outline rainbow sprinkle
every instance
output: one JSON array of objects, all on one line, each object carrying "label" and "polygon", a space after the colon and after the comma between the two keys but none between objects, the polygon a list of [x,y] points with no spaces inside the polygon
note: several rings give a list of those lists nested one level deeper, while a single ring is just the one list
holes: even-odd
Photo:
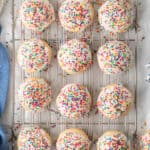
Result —
[{"label": "rainbow sprinkle", "polygon": [[68,129],[66,130],[60,134],[60,135],[58,139],[56,144],[57,150],[89,150],[91,142],[90,141],[87,136],[82,130],[76,129]]},{"label": "rainbow sprinkle", "polygon": [[91,4],[91,3],[86,0],[67,0],[63,2],[59,10],[59,16],[61,24],[65,29],[71,32],[81,32],[86,28],[92,24],[94,16],[94,10]]},{"label": "rainbow sprinkle", "polygon": [[44,79],[40,78],[28,78],[28,80],[27,78],[23,84],[22,83],[18,91],[18,96],[19,102],[24,109],[28,111],[39,111],[48,105],[51,101],[51,89],[49,85],[48,85]]},{"label": "rainbow sprinkle", "polygon": [[91,51],[89,47],[85,42],[74,39],[67,42],[63,45],[61,46],[59,51],[58,54],[58,61],[63,70],[70,74],[71,74],[84,71],[93,63],[92,59],[92,55]]},{"label": "rainbow sprinkle", "polygon": [[55,16],[53,7],[49,2],[48,0],[41,1],[39,0],[28,0],[24,1],[21,7],[20,12],[20,16],[23,23],[28,29],[34,30],[40,32],[44,30],[46,28],[55,20]]},{"label": "rainbow sprinkle", "polygon": [[51,49],[48,44],[44,41],[36,39],[32,39],[32,40],[27,41],[23,43],[19,49],[18,54],[18,62],[20,65],[26,72],[31,73],[31,72],[47,70],[50,63],[51,57],[51,53],[52,53]]},{"label": "rainbow sprinkle", "polygon": [[118,131],[109,131],[105,133],[99,138],[97,145],[97,150],[129,150],[129,146],[127,138],[124,134]]},{"label": "rainbow sprinkle", "polygon": [[126,32],[128,30],[131,25],[133,21],[132,16],[132,10],[130,5],[127,1],[117,0],[108,0],[101,6],[98,12],[99,14],[99,21],[102,26],[107,30],[113,32],[119,32],[117,33]]},{"label": "rainbow sprinkle", "polygon": [[21,129],[18,139],[18,150],[51,150],[51,139],[47,132],[44,130],[38,127],[26,127],[22,129]]},{"label": "rainbow sprinkle", "polygon": [[130,91],[123,86],[124,85],[118,84],[111,84],[113,85],[108,85],[102,89],[98,97],[97,104],[98,110],[105,116],[110,119],[116,119],[128,112],[128,111],[130,107],[133,102],[133,97]]},{"label": "rainbow sprinkle", "polygon": [[82,117],[90,111],[91,105],[91,97],[86,87],[81,85],[75,84],[68,84],[62,89],[56,100],[58,109],[62,115],[66,117],[71,118],[77,119]]},{"label": "rainbow sprinkle", "polygon": [[141,137],[140,146],[141,150],[149,150],[150,148],[150,132],[149,130],[146,134]]},{"label": "rainbow sprinkle", "polygon": [[101,47],[99,49],[97,55],[98,62],[100,67],[104,73],[109,74],[115,74],[120,73],[129,69],[131,62],[131,52],[128,46],[124,42],[118,41],[109,41]]}]

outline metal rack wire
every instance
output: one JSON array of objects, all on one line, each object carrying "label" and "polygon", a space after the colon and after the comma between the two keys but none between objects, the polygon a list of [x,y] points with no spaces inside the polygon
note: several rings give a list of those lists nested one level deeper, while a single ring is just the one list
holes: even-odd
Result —
[{"label": "metal rack wire", "polygon": [[[122,131],[126,133],[129,138],[133,141],[134,135],[136,131],[137,125],[137,121],[136,102],[132,109],[127,116],[117,119],[119,120],[112,121],[105,118],[99,114],[97,114],[97,110],[93,107],[90,113],[84,118],[76,121],[67,119],[60,116],[57,112],[55,104],[55,99],[61,88],[65,85],[69,83],[76,82],[87,86],[93,98],[94,104],[95,104],[99,91],[101,87],[110,83],[116,83],[121,82],[129,88],[135,96],[135,102],[136,100],[136,58],[137,38],[137,34],[134,28],[127,33],[119,35],[111,34],[103,30],[98,23],[97,15],[97,11],[96,11],[99,6],[99,2],[103,2],[99,0],[93,0],[92,2],[95,9],[95,20],[92,26],[80,34],[70,33],[64,30],[60,25],[57,14],[58,9],[61,4],[62,0],[49,0],[55,8],[56,16],[56,21],[44,32],[40,35],[32,31],[25,29],[18,17],[18,11],[23,0],[13,0],[14,4],[14,20],[15,24],[14,33],[14,47],[16,55],[19,46],[23,41],[31,38],[36,37],[44,39],[52,46],[53,50],[53,56],[52,63],[47,72],[33,74],[30,76],[35,76],[42,77],[49,81],[53,90],[53,100],[50,106],[43,112],[36,114],[31,112],[29,113],[24,111],[19,105],[17,100],[17,96],[15,94],[14,110],[14,130],[16,134],[18,133],[20,126],[25,125],[32,125],[37,124],[47,129],[50,133],[50,134],[55,140],[60,132],[67,128],[72,127],[77,127],[85,130],[88,134],[92,141],[92,149],[95,150],[95,141],[104,131],[113,129],[117,129]],[[93,52],[94,63],[89,70],[83,73],[73,76],[65,74],[60,68],[57,63],[56,55],[60,45],[65,41],[72,38],[82,38],[89,43]],[[126,73],[115,76],[108,76],[103,74],[100,70],[97,63],[96,56],[96,52],[99,46],[103,44],[108,40],[112,40],[113,39],[125,41],[128,44],[132,51],[132,68]],[[15,59],[15,93],[16,93],[19,86],[24,80],[29,75],[24,72],[18,65]],[[134,8],[137,8],[138,0],[131,1]],[[55,147],[52,148],[55,150]]]}]

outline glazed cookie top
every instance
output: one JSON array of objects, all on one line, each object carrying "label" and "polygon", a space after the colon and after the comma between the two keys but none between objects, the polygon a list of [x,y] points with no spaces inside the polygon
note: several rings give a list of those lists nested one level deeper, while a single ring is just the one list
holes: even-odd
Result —
[{"label": "glazed cookie top", "polygon": [[133,21],[132,16],[132,11],[131,6],[128,1],[119,0],[121,1],[115,0],[108,0],[101,6],[98,12],[99,14],[99,21],[102,26],[107,30],[113,32],[119,32],[117,33],[126,32],[128,30],[131,25]]},{"label": "glazed cookie top", "polygon": [[150,146],[150,131],[146,132],[141,138],[140,145],[140,150],[149,150]]},{"label": "glazed cookie top", "polygon": [[84,86],[77,84],[68,84],[63,88],[58,96],[56,101],[58,109],[61,114],[62,115],[66,117],[71,118],[78,119],[82,117],[90,111],[92,101],[91,98],[90,94],[85,86]]},{"label": "glazed cookie top", "polygon": [[19,89],[18,92],[18,98],[19,102],[24,109],[28,111],[39,111],[41,110],[48,105],[51,101],[51,88],[47,82],[44,79],[40,78],[27,78],[24,83],[21,84]]},{"label": "glazed cookie top", "polygon": [[124,42],[118,41],[109,41],[99,48],[97,55],[98,62],[100,67],[105,74],[115,74],[120,73],[129,69],[131,62],[131,51],[128,46]]},{"label": "glazed cookie top", "polygon": [[37,39],[32,39],[23,43],[20,47],[18,53],[18,62],[19,64],[26,72],[31,73],[38,71],[40,71],[47,70],[51,60],[52,51],[48,44],[45,41]]},{"label": "glazed cookie top", "polygon": [[55,16],[53,7],[49,2],[48,0],[25,0],[22,5],[20,11],[20,16],[23,23],[28,29],[34,30],[38,32],[40,32],[44,30],[46,28],[55,20]]},{"label": "glazed cookie top", "polygon": [[127,137],[122,133],[118,131],[109,131],[105,133],[98,139],[97,148],[97,150],[130,150]]},{"label": "glazed cookie top", "polygon": [[124,85],[118,84],[111,84],[113,85],[108,85],[102,88],[102,89],[98,97],[97,104],[98,110],[105,116],[110,119],[116,119],[123,115],[125,115],[129,110],[132,104],[134,99],[130,91],[123,86]]},{"label": "glazed cookie top", "polygon": [[68,129],[63,132],[60,134],[56,144],[57,150],[89,150],[91,142],[90,141],[88,138],[88,137],[82,130],[78,129],[77,129],[71,128],[73,129]]},{"label": "glazed cookie top", "polygon": [[92,54],[89,46],[84,42],[79,40],[74,39],[67,42],[61,46],[59,51],[58,54],[58,60],[59,64],[63,70],[69,74],[73,74],[79,72],[85,71],[92,63]]},{"label": "glazed cookie top", "polygon": [[51,150],[51,139],[47,132],[44,130],[38,127],[24,127],[26,128],[22,128],[19,135],[17,145],[18,143],[18,150]]},{"label": "glazed cookie top", "polygon": [[59,16],[61,24],[65,29],[71,32],[81,32],[86,28],[92,24],[94,16],[94,10],[91,4],[91,3],[86,0],[67,0],[63,2],[59,10]]}]

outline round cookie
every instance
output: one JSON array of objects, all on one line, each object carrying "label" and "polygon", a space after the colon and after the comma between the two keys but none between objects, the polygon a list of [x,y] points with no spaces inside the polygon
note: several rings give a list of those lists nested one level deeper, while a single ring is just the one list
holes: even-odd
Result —
[{"label": "round cookie", "polygon": [[140,150],[149,150],[150,146],[150,131],[148,131],[141,137],[140,144]]},{"label": "round cookie", "polygon": [[120,33],[125,32],[129,29],[133,22],[132,13],[131,5],[130,5],[128,1],[122,1],[124,0],[117,1],[119,0],[108,0],[101,6],[98,12],[99,16],[99,21],[101,25],[102,26],[107,30],[116,33]]},{"label": "round cookie", "polygon": [[104,44],[104,45],[100,47],[97,53],[97,57],[99,65],[102,71],[106,74],[116,74],[127,71],[129,68],[131,64],[131,51],[128,46],[128,45],[121,41],[110,41]]},{"label": "round cookie", "polygon": [[51,24],[55,19],[54,9],[52,5],[53,4],[50,4],[48,0],[25,0],[22,5],[20,11],[20,15],[22,23],[24,24],[26,28],[33,30],[37,32],[41,32]]},{"label": "round cookie", "polygon": [[29,78],[25,80],[25,82],[20,85],[20,87],[18,91],[18,98],[19,102],[23,108],[27,111],[35,111],[35,112],[43,110],[51,101],[51,88],[47,82],[44,79],[40,78]]},{"label": "round cookie", "polygon": [[50,150],[52,149],[51,146],[52,145],[51,138],[46,131],[42,129],[39,127],[26,127],[22,128],[19,134],[17,143],[18,147],[18,150]]},{"label": "round cookie", "polygon": [[94,8],[93,8],[91,3],[86,0],[67,0],[63,2],[59,10],[59,18],[62,26],[67,30],[71,32],[81,32],[91,25],[93,21],[94,17]]},{"label": "round cookie", "polygon": [[19,65],[26,71],[24,72],[32,73],[34,72],[47,70],[50,63],[52,54],[52,50],[46,42],[42,40],[36,39],[32,39],[23,43],[20,47],[18,51],[18,55],[17,56]]},{"label": "round cookie", "polygon": [[61,46],[59,51],[58,54],[58,62],[62,69],[69,74],[73,74],[85,71],[86,70],[89,68],[93,61],[92,60],[92,53],[90,49],[89,44],[88,46],[85,42],[75,39],[74,39],[67,42]]},{"label": "round cookie", "polygon": [[102,88],[98,97],[97,104],[98,110],[106,117],[110,119],[115,119],[119,118],[119,117],[127,114],[130,108],[133,103],[134,99],[130,91],[123,86],[124,85],[118,84],[110,84],[112,85],[108,85]]},{"label": "round cookie", "polygon": [[87,135],[82,130],[74,128],[70,128],[72,129],[67,129],[59,135],[59,137],[57,141],[56,146],[57,150],[88,150],[90,149],[90,145],[91,143]]},{"label": "round cookie", "polygon": [[97,145],[97,150],[130,150],[130,147],[129,146],[127,137],[121,132],[117,131],[109,131],[105,132],[98,140]]},{"label": "round cookie", "polygon": [[78,119],[82,117],[87,114],[90,110],[92,101],[91,98],[90,94],[86,87],[78,84],[68,84],[63,88],[57,97],[56,102],[58,109],[62,116],[75,119]]}]

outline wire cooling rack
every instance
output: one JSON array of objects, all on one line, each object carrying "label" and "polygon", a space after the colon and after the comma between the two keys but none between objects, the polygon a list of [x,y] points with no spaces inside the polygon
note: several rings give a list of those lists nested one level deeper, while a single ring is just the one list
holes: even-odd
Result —
[{"label": "wire cooling rack", "polygon": [[6,3],[6,0],[1,0],[0,3],[0,13],[1,13],[5,3]]},{"label": "wire cooling rack", "polygon": [[[39,113],[26,112],[19,106],[16,94],[19,86],[29,75],[24,72],[19,66],[15,56],[15,69],[14,78],[15,82],[14,87],[15,98],[14,105],[14,116],[13,120],[14,126],[14,133],[17,135],[21,126],[28,125],[28,126],[36,124],[46,129],[50,134],[53,139],[54,143],[58,136],[60,132],[66,129],[66,128],[75,127],[83,129],[89,136],[92,141],[92,150],[96,150],[96,141],[103,132],[107,130],[117,129],[126,133],[130,140],[133,150],[134,137],[136,132],[137,126],[136,98],[136,75],[137,77],[136,68],[136,58],[137,42],[137,38],[136,25],[129,32],[122,34],[114,34],[104,31],[104,29],[100,27],[97,17],[97,10],[104,1],[96,0],[91,1],[95,9],[95,20],[92,26],[87,29],[81,33],[70,33],[64,30],[60,25],[58,18],[58,9],[61,4],[63,0],[49,0],[53,5],[55,9],[56,15],[56,21],[46,30],[41,34],[37,34],[24,28],[22,24],[18,15],[19,13],[19,9],[23,1],[24,0],[13,0],[14,4],[13,9],[14,31],[13,29],[14,37],[14,47],[16,55],[21,43],[25,40],[37,37],[46,40],[50,45],[53,49],[53,58],[51,64],[47,72],[38,73],[30,75],[31,76],[41,77],[49,81],[53,91],[53,97],[51,105],[43,112]],[[122,83],[132,91],[133,95],[135,95],[135,103],[128,115],[113,121],[107,119],[100,114],[98,114],[95,105],[100,89],[104,86],[111,83]],[[69,83],[79,83],[87,86],[90,92],[94,102],[93,107],[91,111],[88,115],[83,118],[79,120],[72,120],[64,118],[57,113],[55,102],[56,97],[60,91],[62,87]],[[91,47],[93,53],[94,63],[89,70],[83,73],[75,75],[68,75],[64,73],[58,65],[56,56],[60,45],[65,41],[72,38],[76,38],[85,40]],[[96,53],[99,47],[109,40],[120,40],[126,42],[129,46],[132,51],[132,65],[131,69],[127,72],[119,75],[111,76],[103,74],[99,68],[96,57]],[[138,0],[131,0],[131,2],[136,14],[137,8]],[[55,143],[53,149],[55,150]]]}]

